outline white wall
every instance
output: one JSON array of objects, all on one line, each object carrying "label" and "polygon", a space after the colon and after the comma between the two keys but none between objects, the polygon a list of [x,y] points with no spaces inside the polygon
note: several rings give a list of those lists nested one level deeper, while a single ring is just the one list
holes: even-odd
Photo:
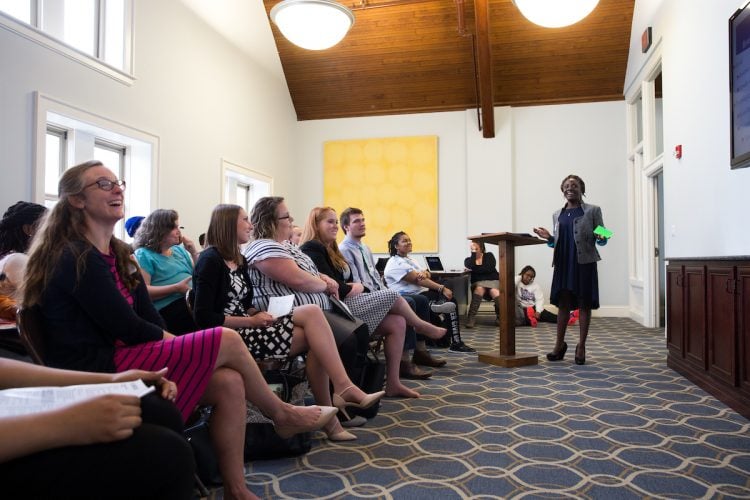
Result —
[{"label": "white wall", "polygon": [[292,153],[288,146],[296,129],[296,119],[285,82],[227,42],[177,0],[136,0],[135,65],[136,83],[128,87],[7,31],[0,28],[0,164],[3,173],[0,188],[0,206],[2,210],[19,199],[28,199],[31,195],[32,133],[32,94],[38,91],[85,110],[151,133],[160,138],[160,164],[158,190],[159,207],[178,209],[187,234],[195,237],[206,229],[211,209],[220,198],[220,161],[222,157],[274,177],[277,189],[287,190],[291,182]]},{"label": "white wall", "polygon": [[[439,250],[445,264],[452,268],[460,267],[468,253],[467,236],[484,232],[500,231],[531,232],[533,227],[543,225],[550,227],[551,213],[565,203],[559,189],[562,177],[575,172],[586,181],[589,202],[602,206],[606,225],[615,231],[615,239],[601,250],[600,283],[601,314],[625,316],[627,309],[627,229],[625,149],[625,102],[608,102],[587,104],[495,109],[496,138],[484,139],[477,127],[475,111],[309,121],[299,123],[298,157],[299,177],[295,190],[289,194],[291,208],[300,220],[312,207],[322,202],[323,191],[322,168],[322,143],[327,140],[384,137],[407,135],[439,135]],[[544,246],[518,248],[516,261],[518,269],[528,263],[536,268],[540,284],[548,291],[551,281],[551,251]]]},{"label": "white wall", "polygon": [[[559,188],[563,178],[569,174],[580,175],[586,184],[585,201],[601,207],[605,226],[615,232],[613,237],[605,247],[598,247],[602,260],[598,265],[601,304],[610,308],[628,305],[627,282],[627,195],[625,113],[624,101],[612,102],[518,108],[513,109],[515,158],[516,228],[517,232],[531,232],[534,226],[543,226],[552,231],[552,213],[566,203]],[[518,248],[516,260],[518,264],[527,262],[536,268],[539,283],[549,291],[552,277],[552,251],[544,245]],[[625,314],[625,309],[600,311],[607,314]]]},{"label": "white wall", "polygon": [[[638,74],[650,55],[640,53],[640,35],[648,26],[652,26],[654,42],[661,44],[663,84],[665,162],[664,173],[665,229],[665,256],[670,257],[696,257],[750,255],[750,233],[747,229],[747,198],[750,186],[750,168],[730,170],[730,120],[728,34],[728,19],[746,0],[636,0],[625,89],[638,82]],[[671,152],[677,144],[683,145],[683,157],[679,160],[672,157]]]}]

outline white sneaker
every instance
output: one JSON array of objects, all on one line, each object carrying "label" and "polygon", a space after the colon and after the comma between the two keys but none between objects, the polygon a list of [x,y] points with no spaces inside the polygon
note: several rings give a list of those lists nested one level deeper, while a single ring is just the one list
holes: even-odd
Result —
[{"label": "white sneaker", "polygon": [[452,302],[447,301],[442,303],[434,301],[430,303],[430,308],[432,312],[439,314],[444,314],[454,312],[456,311],[456,304]]}]

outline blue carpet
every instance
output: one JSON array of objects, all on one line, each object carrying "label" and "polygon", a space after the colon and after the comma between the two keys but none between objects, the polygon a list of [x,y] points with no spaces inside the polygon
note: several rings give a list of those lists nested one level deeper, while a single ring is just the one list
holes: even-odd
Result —
[{"label": "blue carpet", "polygon": [[[406,381],[423,395],[419,400],[385,399],[378,416],[353,432],[359,437],[354,443],[330,443],[319,436],[308,455],[291,459],[247,463],[247,482],[252,492],[265,498],[368,498],[419,499],[552,498],[617,499],[750,498],[750,422],[667,367],[663,329],[646,329],[631,320],[619,318],[594,318],[587,345],[587,365],[577,367],[572,359],[579,328],[571,327],[567,338],[570,347],[565,361],[551,363],[544,356],[554,342],[553,325],[517,329],[517,352],[539,352],[540,365],[510,369],[477,363],[476,355],[432,351],[449,362],[428,381]],[[486,324],[463,332],[464,340],[481,352],[497,349],[497,334],[490,317],[479,317]],[[222,499],[222,490],[211,492],[211,498]]]}]

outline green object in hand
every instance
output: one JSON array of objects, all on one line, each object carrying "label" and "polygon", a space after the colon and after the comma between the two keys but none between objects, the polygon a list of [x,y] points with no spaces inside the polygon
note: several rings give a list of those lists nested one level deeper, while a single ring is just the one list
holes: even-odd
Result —
[{"label": "green object in hand", "polygon": [[601,236],[608,239],[612,237],[613,233],[612,231],[600,225],[599,225],[593,230],[594,234]]}]

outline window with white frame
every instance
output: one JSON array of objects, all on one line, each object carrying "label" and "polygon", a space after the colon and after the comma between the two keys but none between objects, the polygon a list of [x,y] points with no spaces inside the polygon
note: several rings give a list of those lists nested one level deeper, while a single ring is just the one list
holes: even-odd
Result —
[{"label": "window with white frame", "polygon": [[[158,147],[158,138],[150,134],[90,113],[37,93],[36,98],[37,115],[35,119],[36,151],[36,160],[34,168],[34,200],[51,208],[57,201],[57,185],[60,175],[68,168],[92,159],[99,160],[119,178],[127,182],[125,193],[125,218],[135,215],[148,215],[156,205],[156,190]],[[122,238],[124,234],[121,221],[115,228],[117,236]]]},{"label": "window with white frame", "polygon": [[222,183],[223,187],[222,202],[239,205],[250,213],[257,200],[263,197],[272,195],[273,181],[271,177],[254,171],[228,161],[222,159]]},{"label": "window with white frame", "polygon": [[132,64],[133,0],[0,0],[0,28],[5,28],[108,75],[125,83],[132,83]]}]

